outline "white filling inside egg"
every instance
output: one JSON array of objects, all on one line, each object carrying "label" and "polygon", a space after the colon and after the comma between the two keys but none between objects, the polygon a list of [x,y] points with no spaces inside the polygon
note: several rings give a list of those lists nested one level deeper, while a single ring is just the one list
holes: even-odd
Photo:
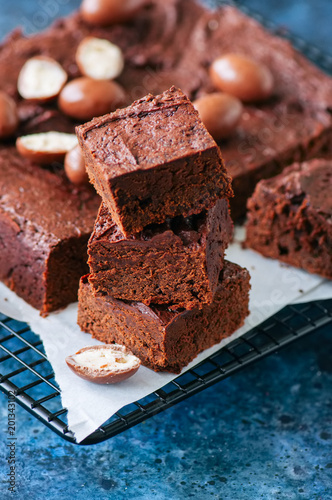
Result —
[{"label": "white filling inside egg", "polygon": [[97,371],[126,371],[137,366],[139,361],[137,357],[131,354],[125,353],[120,350],[114,350],[110,348],[100,349],[95,349],[91,348],[73,356],[72,356],[76,363],[85,368]]}]

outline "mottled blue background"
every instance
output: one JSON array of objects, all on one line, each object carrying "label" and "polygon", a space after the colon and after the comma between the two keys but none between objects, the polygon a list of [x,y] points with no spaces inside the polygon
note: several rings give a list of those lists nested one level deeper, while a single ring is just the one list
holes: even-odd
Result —
[{"label": "mottled blue background", "polygon": [[[2,459],[0,473],[0,497],[6,500],[10,498],[55,499],[120,499],[124,498],[170,500],[183,498],[233,500],[279,499],[332,500],[332,430],[331,426],[332,404],[332,332],[325,328],[299,341],[277,354],[272,356],[157,416],[104,443],[88,447],[81,447],[68,444],[17,405],[17,479],[17,496],[7,493],[7,465]],[[331,30],[332,8],[330,0],[272,0],[264,2],[257,0],[246,0],[245,4],[332,54],[332,34]],[[23,24],[28,33],[45,27],[57,16],[69,12],[81,2],[72,0],[0,0],[0,38],[18,24]],[[7,412],[7,401],[5,395],[0,395],[0,456],[3,460],[7,455],[5,447]]]}]

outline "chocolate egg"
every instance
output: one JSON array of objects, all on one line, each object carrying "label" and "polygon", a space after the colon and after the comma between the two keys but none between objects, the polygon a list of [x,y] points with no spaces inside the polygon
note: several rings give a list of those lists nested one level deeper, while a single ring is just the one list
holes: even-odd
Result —
[{"label": "chocolate egg", "polygon": [[110,112],[124,105],[125,101],[125,93],[121,86],[114,81],[102,80],[97,80],[87,77],[80,77],[69,82],[62,90],[59,96],[58,104],[62,112],[75,119],[83,121],[87,121],[91,119],[95,116],[99,116]]},{"label": "chocolate egg", "polygon": [[89,36],[83,39],[79,45],[76,52],[76,62],[82,74],[94,79],[113,79],[118,77],[121,73],[124,67],[124,60],[121,49],[107,40]]},{"label": "chocolate egg", "polygon": [[61,90],[65,84],[68,78],[67,73],[57,61],[49,57],[43,56],[38,56],[28,59],[22,67],[18,77],[17,86],[18,92],[24,99],[28,99],[36,101],[48,101],[53,99],[58,96]]},{"label": "chocolate egg", "polygon": [[66,362],[69,368],[78,376],[90,382],[101,384],[111,384],[123,381],[135,374],[139,368],[141,363],[139,359],[130,351],[125,347],[117,344],[110,344],[108,345],[94,345],[80,349],[76,354],[66,357]]},{"label": "chocolate egg", "polygon": [[0,139],[9,137],[14,134],[17,129],[19,121],[18,116],[17,107],[15,101],[9,96],[4,92],[0,91]]},{"label": "chocolate egg", "polygon": [[16,146],[19,154],[33,162],[43,165],[50,164],[54,162],[63,162],[66,153],[74,148],[77,144],[77,138],[75,134],[71,134],[54,131],[39,133],[18,137],[16,141]]},{"label": "chocolate egg", "polygon": [[235,130],[243,111],[243,107],[241,101],[237,98],[231,95],[224,93],[213,93],[201,97],[192,103],[199,113],[201,119],[209,132],[215,140],[218,140],[229,137]]},{"label": "chocolate egg", "polygon": [[81,7],[81,13],[84,20],[91,24],[102,26],[107,26],[113,24],[125,22],[131,20],[136,14],[147,2],[147,0],[83,0]]},{"label": "chocolate egg", "polygon": [[80,185],[89,183],[89,180],[85,165],[85,160],[83,154],[79,145],[76,146],[66,154],[64,162],[64,169],[67,176],[72,183]]},{"label": "chocolate egg", "polygon": [[264,100],[270,96],[273,90],[273,77],[270,71],[266,66],[251,59],[245,56],[237,54],[227,54],[215,60],[210,67],[210,76],[213,83],[216,88],[237,97],[244,102],[252,102]]}]

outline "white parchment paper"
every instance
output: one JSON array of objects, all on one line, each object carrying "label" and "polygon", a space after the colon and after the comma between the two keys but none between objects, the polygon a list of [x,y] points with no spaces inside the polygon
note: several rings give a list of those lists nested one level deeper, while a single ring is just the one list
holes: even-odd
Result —
[{"label": "white parchment paper", "polygon": [[[71,372],[65,362],[65,357],[88,345],[100,344],[87,334],[80,331],[76,323],[77,304],[73,304],[61,312],[52,314],[45,318],[41,318],[38,311],[31,307],[0,283],[0,311],[18,320],[26,321],[34,332],[41,337],[49,360],[55,373],[55,378],[61,389],[63,406],[68,409],[68,419],[69,427],[75,434],[77,441],[81,441],[95,430],[122,407],[145,396],[166,384],[177,376],[165,373],[156,373],[142,366],[132,378],[121,383],[107,386],[99,386],[80,379]],[[235,241],[227,251],[227,259],[249,269],[251,277],[250,315],[243,326],[229,338],[200,354],[184,371],[201,361],[237,337],[243,334],[275,313],[289,303],[310,301],[332,297],[332,283],[319,277],[265,258],[250,250],[243,250],[240,243],[244,234],[243,228],[237,228],[235,235]]]}]

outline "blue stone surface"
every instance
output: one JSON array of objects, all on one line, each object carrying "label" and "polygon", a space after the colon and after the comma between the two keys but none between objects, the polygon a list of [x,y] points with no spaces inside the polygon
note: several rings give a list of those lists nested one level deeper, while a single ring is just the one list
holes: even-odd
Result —
[{"label": "blue stone surface", "polygon": [[[7,491],[9,467],[6,459],[10,450],[7,444],[8,402],[4,394],[0,394],[0,458],[0,498],[5,500],[13,498],[52,499],[139,499],[174,500],[188,498],[199,499],[240,500],[275,499],[332,500],[332,327],[325,327],[294,343],[287,348],[273,355],[120,435],[98,445],[82,447],[66,442],[16,404],[16,495]],[[331,52],[332,34],[330,27],[332,10],[329,0],[301,1],[272,0],[263,3],[258,0],[249,0],[245,3],[279,24],[287,27],[308,40]],[[71,11],[79,2],[70,0],[8,1],[0,0],[0,37],[24,19],[27,32],[43,28],[57,16]]]}]

